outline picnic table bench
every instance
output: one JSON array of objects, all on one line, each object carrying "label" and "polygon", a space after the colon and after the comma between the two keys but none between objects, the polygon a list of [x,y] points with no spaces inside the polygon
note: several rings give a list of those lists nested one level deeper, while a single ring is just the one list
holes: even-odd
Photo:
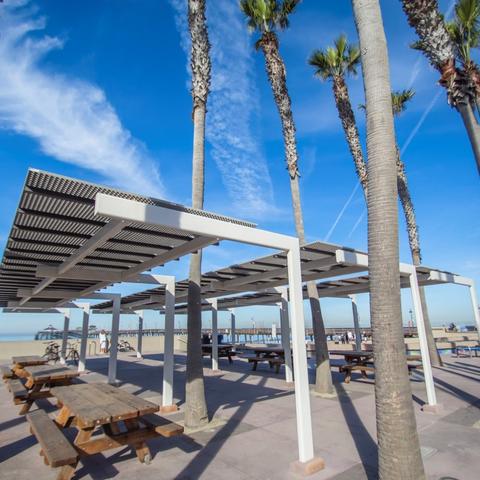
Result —
[{"label": "picnic table bench", "polygon": [[[114,448],[129,446],[134,449],[140,462],[148,464],[151,460],[151,453],[145,441],[160,435],[169,438],[183,433],[183,427],[155,414],[159,410],[159,406],[125,391],[107,384],[84,384],[56,387],[51,389],[52,396],[56,397],[61,408],[53,422],[46,413],[33,412],[27,416],[32,430],[40,444],[45,461],[52,467],[61,467],[56,480],[69,480],[73,475],[81,457],[96,454]],[[72,446],[62,433],[61,428],[70,426],[77,429],[77,434]],[[104,432],[97,435],[98,430]]]},{"label": "picnic table bench", "polygon": [[37,364],[38,365],[27,366],[16,370],[17,378],[10,378],[6,380],[9,389],[13,396],[13,400],[16,405],[23,404],[19,414],[21,415],[26,414],[30,409],[35,400],[43,398],[48,398],[52,396],[50,391],[51,387],[61,385],[69,385],[74,378],[78,377],[80,373],[76,370],[65,366],[56,366]]}]

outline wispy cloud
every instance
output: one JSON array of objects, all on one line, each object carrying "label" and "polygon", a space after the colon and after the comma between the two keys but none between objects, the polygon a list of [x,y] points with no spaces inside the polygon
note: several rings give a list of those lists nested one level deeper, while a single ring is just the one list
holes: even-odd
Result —
[{"label": "wispy cloud", "polygon": [[[209,2],[207,9],[207,20],[211,45],[212,71],[211,94],[208,101],[206,137],[211,147],[211,154],[221,173],[223,181],[238,214],[260,219],[275,211],[272,184],[266,161],[254,131],[257,113],[258,95],[255,84],[251,41],[239,10],[237,0],[225,0],[221,2]],[[187,0],[169,0],[175,11],[176,24],[181,36],[181,44],[188,58],[190,49],[190,45],[187,20]]]},{"label": "wispy cloud", "polygon": [[40,34],[46,27],[46,19],[40,16],[36,7],[27,0],[6,0],[0,7],[0,127],[35,139],[44,153],[61,161],[92,170],[103,176],[110,183],[142,194],[162,196],[164,192],[158,173],[144,146],[125,129],[102,89],[90,83],[47,70],[41,63],[49,53],[63,47],[63,41],[59,38]]}]

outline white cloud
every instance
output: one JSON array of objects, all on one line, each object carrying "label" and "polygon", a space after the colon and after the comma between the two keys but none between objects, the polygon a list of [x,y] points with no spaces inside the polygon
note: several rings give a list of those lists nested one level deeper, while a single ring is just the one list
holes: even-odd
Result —
[{"label": "white cloud", "polygon": [[[275,211],[272,184],[267,165],[254,131],[258,98],[253,71],[252,48],[252,41],[249,36],[236,0],[225,0],[221,2],[208,2],[207,13],[212,63],[212,82],[208,105],[206,137],[211,147],[211,153],[222,175],[223,181],[238,215],[261,218]],[[187,0],[169,0],[176,13],[175,18],[181,37],[181,46],[189,57],[190,45],[187,18]]]},{"label": "white cloud", "polygon": [[99,173],[111,184],[142,194],[162,196],[164,191],[157,171],[144,146],[134,138],[123,126],[113,107],[106,98],[104,91],[92,84],[78,79],[51,72],[42,66],[42,60],[52,51],[63,47],[62,39],[38,34],[45,28],[46,20],[38,15],[37,9],[27,0],[12,0],[0,5],[0,127],[35,139],[44,153],[64,162],[76,165]]}]

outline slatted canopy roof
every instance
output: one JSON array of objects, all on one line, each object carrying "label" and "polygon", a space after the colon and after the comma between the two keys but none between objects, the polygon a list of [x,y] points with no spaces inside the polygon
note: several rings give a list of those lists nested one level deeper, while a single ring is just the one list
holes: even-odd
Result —
[{"label": "slatted canopy roof", "polygon": [[[201,280],[203,298],[213,298],[243,292],[253,292],[288,284],[287,257],[284,252],[277,253],[203,274]],[[341,247],[337,245],[320,242],[314,242],[301,247],[301,260],[302,276],[304,281],[328,278],[364,271],[364,267],[345,265],[340,262],[337,257],[337,251],[361,253],[349,248]],[[122,298],[122,309],[127,310],[149,308],[157,304],[163,304],[165,291],[164,287],[160,286],[127,296]],[[176,283],[176,302],[180,303],[186,300],[188,292],[188,279]],[[111,301],[96,306],[97,311],[109,311],[111,307]]]},{"label": "slatted canopy roof", "polygon": [[[350,295],[369,292],[369,275],[361,275],[332,280],[317,282],[317,290],[320,298],[329,297],[346,297]],[[217,299],[217,310],[227,310],[233,308],[258,305],[273,305],[282,301],[279,291],[262,291],[229,295]],[[124,312],[130,312],[142,309],[154,309],[163,310],[164,297],[165,291],[163,286],[127,296],[122,299],[122,308]],[[440,273],[447,273],[427,267],[421,266],[416,268],[419,286],[426,286],[449,283]],[[95,311],[102,312],[111,310],[111,302],[104,302],[95,306]],[[176,314],[185,314],[187,310],[186,303],[177,303]],[[401,288],[410,288],[407,275],[401,273]],[[211,310],[211,303],[204,301],[202,305],[202,310]],[[178,288],[187,289],[186,281],[176,283]],[[307,299],[307,290],[304,284],[303,295]]]},{"label": "slatted canopy roof", "polygon": [[116,282],[143,282],[142,272],[217,242],[217,237],[196,235],[179,229],[135,223],[95,215],[95,198],[99,193],[197,215],[253,227],[253,224],[189,208],[183,206],[37,170],[29,169],[0,268],[0,307],[17,307],[46,308],[59,306],[70,300],[83,297]]}]

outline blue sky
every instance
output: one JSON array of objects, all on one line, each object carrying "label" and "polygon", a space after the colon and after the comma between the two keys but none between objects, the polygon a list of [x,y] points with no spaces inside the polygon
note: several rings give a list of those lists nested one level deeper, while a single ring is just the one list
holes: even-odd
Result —
[{"label": "blue sky", "polygon": [[[149,0],[44,2],[6,0],[0,7],[0,199],[1,203],[0,238],[3,251],[28,166],[190,204],[192,131],[185,0]],[[205,209],[256,221],[262,228],[293,234],[294,230],[279,118],[265,72],[262,54],[254,50],[255,35],[248,34],[236,0],[208,1],[207,17],[212,45],[212,91],[208,104]],[[417,94],[406,112],[396,122],[397,135],[416,208],[425,264],[480,279],[479,177],[459,115],[446,104],[445,95],[436,84],[438,75],[420,54],[408,47],[416,39],[406,20],[399,1],[381,1],[390,56],[391,81],[394,89],[414,88]],[[290,30],[280,33],[280,49],[285,61],[297,132],[305,223],[308,240],[325,240],[366,250],[367,246],[365,205],[357,181],[335,107],[330,83],[316,80],[306,60],[313,49],[329,46],[340,33],[346,33],[351,41],[357,41],[350,2],[303,1],[291,19]],[[455,286],[436,286],[427,290],[433,324],[474,322],[467,289]],[[211,248],[205,253],[204,270],[218,268],[266,253],[256,248],[230,244]],[[60,316],[4,315],[0,315],[0,332],[34,331],[48,323],[60,324]],[[323,305],[327,325],[345,325],[352,321],[350,306],[346,300],[324,300]],[[240,325],[279,323],[278,314],[272,307],[242,309],[237,315]],[[354,106],[364,102],[361,75],[348,81]],[[400,251],[402,262],[411,260],[403,222],[400,216]],[[160,270],[184,278],[188,263],[182,260]],[[362,324],[368,324],[368,298],[358,299]],[[411,306],[409,291],[403,294],[404,321]],[[164,323],[156,313],[146,318],[147,326]],[[365,137],[363,113],[356,110],[361,136]],[[98,315],[93,322],[107,326],[108,317]],[[439,2],[445,13],[451,7],[451,0]],[[138,291],[138,285],[122,287],[121,292]],[[122,324],[129,327],[134,317],[124,317]],[[226,325],[226,316],[220,315],[220,326]]]}]

